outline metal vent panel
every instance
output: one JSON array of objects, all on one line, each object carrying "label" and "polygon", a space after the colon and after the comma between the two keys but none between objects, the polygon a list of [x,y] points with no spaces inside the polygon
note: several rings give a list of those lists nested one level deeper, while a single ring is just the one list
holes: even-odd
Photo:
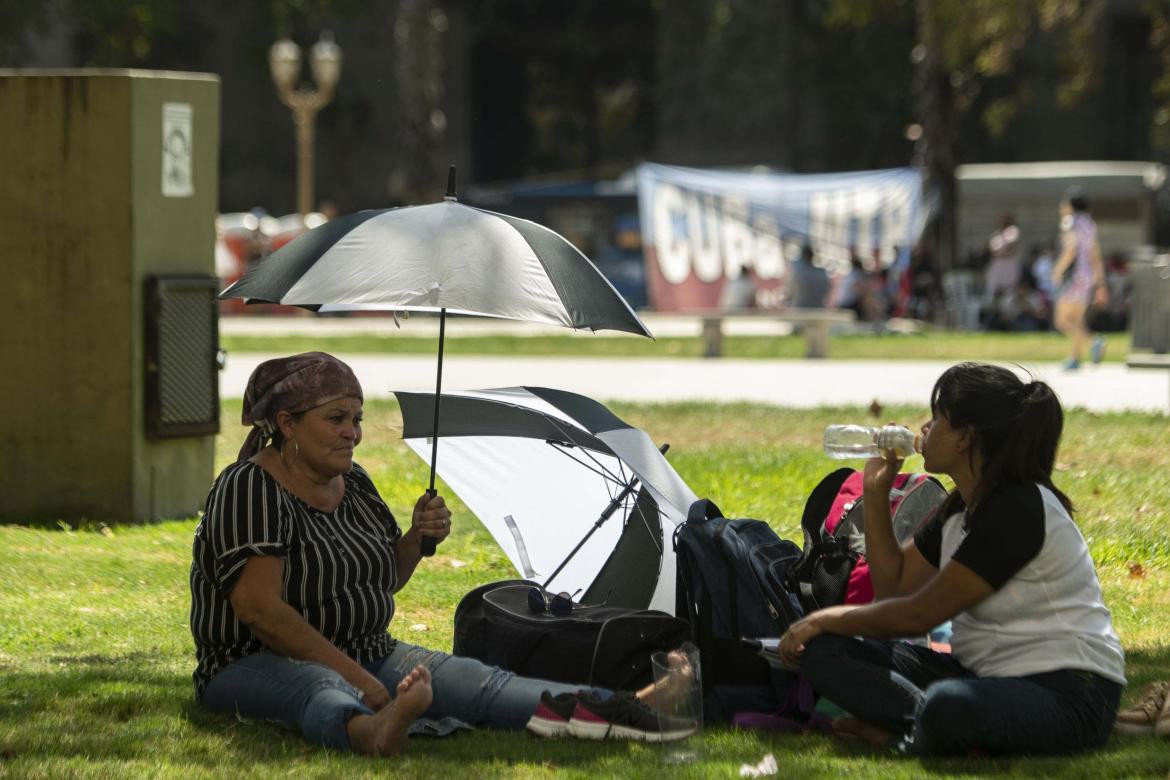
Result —
[{"label": "metal vent panel", "polygon": [[175,276],[171,277],[156,276],[147,279],[146,312],[146,434],[156,438],[164,438],[213,434],[219,430],[218,353],[218,329],[216,295],[218,283],[214,277]]}]

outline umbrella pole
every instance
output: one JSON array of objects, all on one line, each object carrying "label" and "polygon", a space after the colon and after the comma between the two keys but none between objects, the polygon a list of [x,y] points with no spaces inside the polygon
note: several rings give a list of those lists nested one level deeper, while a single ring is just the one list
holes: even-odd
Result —
[{"label": "umbrella pole", "polygon": [[621,492],[614,497],[603,511],[593,526],[543,584],[542,588],[547,589],[548,586],[591,537],[612,515],[630,493],[635,489],[639,482],[638,478],[634,478],[625,486]]},{"label": "umbrella pole", "polygon": [[[435,488],[435,475],[436,469],[440,411],[443,358],[445,335],[445,307],[440,309],[440,321],[434,413],[432,433],[432,451],[430,467],[429,486],[426,493],[432,498],[438,494]],[[436,549],[436,540],[432,537],[422,537],[420,553],[425,557],[433,556]]]},{"label": "umbrella pole", "polygon": [[[602,512],[594,525],[548,578],[541,587],[546,589],[549,585],[598,529],[606,522],[624,501],[638,486],[639,480],[635,477],[615,496],[611,500],[609,504]],[[658,449],[664,454],[669,448],[669,444],[664,444]]]}]

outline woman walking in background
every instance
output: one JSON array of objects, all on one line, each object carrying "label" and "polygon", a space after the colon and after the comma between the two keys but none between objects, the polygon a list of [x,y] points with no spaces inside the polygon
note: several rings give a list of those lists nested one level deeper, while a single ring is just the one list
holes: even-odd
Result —
[{"label": "woman walking in background", "polygon": [[[1056,291],[1053,325],[1070,340],[1070,353],[1063,365],[1067,371],[1079,368],[1090,333],[1086,323],[1086,315],[1090,304],[1103,305],[1109,301],[1101,252],[1097,237],[1097,226],[1090,216],[1087,197],[1078,189],[1070,190],[1060,205],[1062,237],[1062,251],[1052,270],[1052,281]],[[1093,363],[1101,362],[1105,341],[1098,335],[1092,342],[1090,357]]]}]

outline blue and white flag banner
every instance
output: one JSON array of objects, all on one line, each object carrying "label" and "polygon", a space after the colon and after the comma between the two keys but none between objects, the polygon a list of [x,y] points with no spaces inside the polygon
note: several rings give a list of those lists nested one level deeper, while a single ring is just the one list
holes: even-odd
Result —
[{"label": "blue and white flag banner", "polygon": [[756,286],[759,306],[781,306],[789,264],[807,241],[815,249],[817,263],[834,275],[848,271],[851,248],[873,267],[887,267],[904,260],[919,237],[926,219],[920,172],[910,168],[826,174],[749,173],[717,171],[644,163],[637,170],[639,209],[650,302],[659,312],[717,308],[724,283],[749,272]]}]

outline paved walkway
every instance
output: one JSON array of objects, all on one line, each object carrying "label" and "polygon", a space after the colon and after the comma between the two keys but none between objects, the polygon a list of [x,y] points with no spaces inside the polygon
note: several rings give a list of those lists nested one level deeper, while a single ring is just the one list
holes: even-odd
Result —
[{"label": "paved walkway", "polygon": [[[558,357],[491,357],[447,355],[444,362],[444,389],[469,389],[526,385],[546,386],[572,391],[600,400],[653,401],[754,401],[803,408],[825,405],[889,404],[896,403],[927,404],[933,383],[950,362],[916,361],[677,359]],[[1052,384],[1067,407],[1083,407],[1096,411],[1132,410],[1167,413],[1170,402],[1170,371],[1128,368],[1116,362],[1086,367],[1077,372],[1064,372],[1054,362],[1023,366],[1034,376]],[[354,367],[368,397],[388,397],[395,390],[434,390],[435,357],[426,355],[340,355]],[[396,326],[384,319],[274,318],[224,318],[222,328],[225,333],[318,333],[369,332]],[[230,353],[221,380],[221,395],[226,398],[241,398],[249,375],[258,362],[276,355]],[[478,320],[460,320],[454,327],[523,332],[534,333],[533,326]],[[401,333],[430,331],[433,323],[416,319],[403,325]],[[698,330],[698,322],[670,317],[673,328]],[[655,332],[666,335],[665,321],[646,324]]]}]

